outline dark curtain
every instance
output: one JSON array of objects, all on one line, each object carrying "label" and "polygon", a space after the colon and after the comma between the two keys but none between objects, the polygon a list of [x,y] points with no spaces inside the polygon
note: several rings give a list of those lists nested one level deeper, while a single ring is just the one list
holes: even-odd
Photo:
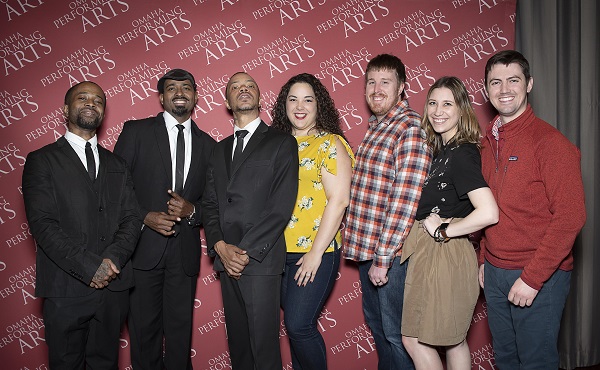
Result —
[{"label": "dark curtain", "polygon": [[581,165],[586,198],[587,221],[574,246],[575,263],[570,292],[563,315],[559,341],[560,365],[563,370],[600,364],[600,249],[595,245],[600,239],[600,135],[599,115],[600,39],[600,6],[596,0],[520,0],[517,4],[516,31],[516,47],[530,62],[534,85],[529,100],[537,116],[555,126],[581,150]]}]

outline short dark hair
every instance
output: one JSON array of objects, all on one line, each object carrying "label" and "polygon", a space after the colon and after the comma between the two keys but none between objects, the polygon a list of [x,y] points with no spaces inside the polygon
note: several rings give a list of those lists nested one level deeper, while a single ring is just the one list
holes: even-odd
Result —
[{"label": "short dark hair", "polygon": [[[402,62],[400,58],[390,54],[379,54],[370,60],[367,65],[365,73],[365,80],[369,72],[372,71],[390,70],[395,72],[399,83],[405,83],[406,79],[406,75],[405,66]],[[403,90],[401,94],[401,99],[405,99],[405,91]]]},{"label": "short dark hair", "polygon": [[159,79],[157,83],[157,89],[160,94],[164,94],[164,84],[167,79],[178,81],[184,81],[189,80],[192,86],[194,91],[196,91],[196,85],[194,77],[191,73],[185,70],[181,69],[172,69]]},{"label": "short dark hair", "polygon": [[513,63],[517,63],[521,68],[523,74],[525,78],[525,82],[528,83],[531,77],[529,63],[525,57],[519,52],[514,50],[506,50],[498,52],[488,59],[485,68],[485,84],[487,87],[488,79],[488,75],[494,65],[501,64],[507,66]]},{"label": "short dark hair", "polygon": [[72,97],[72,95],[75,89],[80,85],[85,83],[89,83],[93,84],[97,86],[104,92],[102,88],[97,84],[91,81],[82,81],[70,87],[67,91],[64,98],[64,103],[65,105],[69,105],[69,103]]}]

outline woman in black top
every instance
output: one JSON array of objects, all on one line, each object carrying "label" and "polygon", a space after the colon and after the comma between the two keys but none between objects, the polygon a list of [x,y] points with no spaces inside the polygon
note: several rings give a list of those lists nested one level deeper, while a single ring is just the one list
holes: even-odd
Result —
[{"label": "woman in black top", "polygon": [[427,134],[427,143],[434,156],[429,174],[424,184],[415,222],[404,245],[402,260],[411,257],[407,272],[402,321],[403,342],[418,369],[443,369],[436,346],[446,346],[446,357],[449,369],[471,369],[470,351],[465,340],[479,292],[477,258],[472,245],[468,239],[468,235],[498,221],[498,209],[493,196],[481,173],[481,162],[479,150],[480,128],[463,83],[457,77],[442,77],[433,84],[428,93],[422,125]]}]

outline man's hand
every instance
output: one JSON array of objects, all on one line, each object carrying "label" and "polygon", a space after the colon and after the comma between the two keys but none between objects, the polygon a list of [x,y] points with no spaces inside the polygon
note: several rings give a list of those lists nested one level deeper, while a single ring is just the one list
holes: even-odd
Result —
[{"label": "man's hand", "polygon": [[100,265],[97,270],[91,281],[90,286],[97,289],[101,289],[109,285],[110,282],[115,279],[120,272],[118,269],[110,259],[105,258]]},{"label": "man's hand", "polygon": [[376,286],[382,286],[388,282],[387,271],[388,273],[388,268],[382,267],[377,267],[373,264],[372,264],[369,270],[368,275],[371,282]]},{"label": "man's hand", "polygon": [[182,221],[179,217],[167,214],[164,212],[149,212],[146,216],[144,220],[144,224],[149,227],[153,230],[165,236],[170,236],[175,234],[175,231],[172,229],[176,222]]},{"label": "man's hand", "polygon": [[248,253],[234,245],[228,244],[221,240],[215,244],[214,249],[219,256],[223,264],[227,274],[238,281],[241,276],[242,272],[247,264],[249,263],[249,256],[245,253]]},{"label": "man's hand", "polygon": [[538,293],[538,290],[530,287],[530,286],[523,282],[520,276],[515,282],[509,292],[508,296],[508,300],[515,305],[522,307],[531,306],[534,300]]},{"label": "man's hand", "polygon": [[185,218],[189,216],[193,213],[194,209],[194,205],[183,198],[178,194],[171,190],[168,190],[168,193],[171,195],[171,199],[167,202],[168,208],[168,214],[174,216],[181,218]]}]

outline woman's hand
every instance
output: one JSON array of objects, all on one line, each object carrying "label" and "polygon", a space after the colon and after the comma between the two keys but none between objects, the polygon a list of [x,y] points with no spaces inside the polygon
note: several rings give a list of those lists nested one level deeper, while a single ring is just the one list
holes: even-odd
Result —
[{"label": "woman's hand", "polygon": [[300,266],[295,275],[294,279],[297,283],[298,286],[305,286],[309,281],[312,283],[320,266],[322,259],[322,254],[316,253],[312,250],[305,254],[302,258],[300,258],[296,265]]},{"label": "woman's hand", "polygon": [[435,213],[431,213],[423,222],[423,224],[427,232],[433,237],[433,235],[436,229],[442,224],[442,220],[439,216],[439,215]]}]

